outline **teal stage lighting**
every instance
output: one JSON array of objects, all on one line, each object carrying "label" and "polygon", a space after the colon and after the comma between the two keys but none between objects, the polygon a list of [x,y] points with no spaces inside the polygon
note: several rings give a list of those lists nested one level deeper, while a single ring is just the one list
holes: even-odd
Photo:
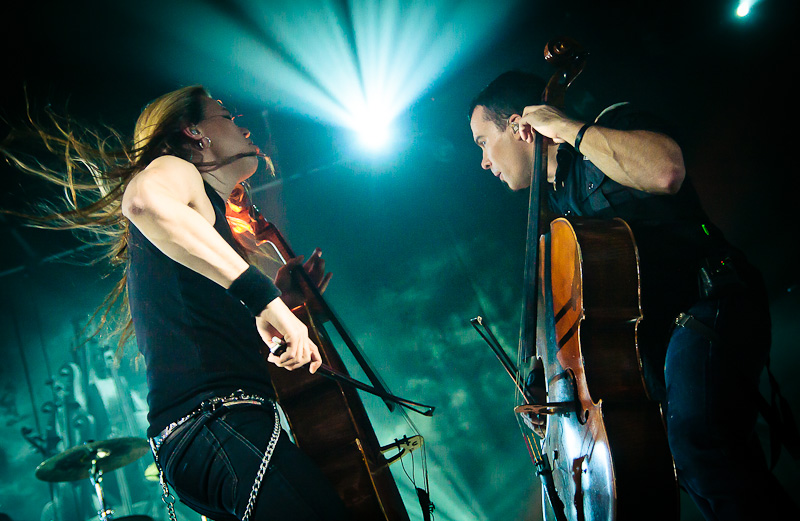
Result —
[{"label": "teal stage lighting", "polygon": [[737,7],[736,12],[737,16],[741,17],[745,17],[750,13],[753,6],[758,0],[741,0]]},{"label": "teal stage lighting", "polygon": [[[245,0],[184,2],[180,0],[163,5],[165,20],[189,16],[193,23],[163,28],[175,43],[158,49],[157,55],[162,69],[176,81],[201,82],[215,93],[230,92],[230,78],[237,78],[237,95],[246,95],[255,106],[264,105],[301,114],[321,123],[350,131],[367,146],[374,147],[389,140],[392,122],[438,80],[453,72],[499,32],[513,14],[519,0],[488,4],[477,0],[442,0],[435,2],[415,0],[348,0],[277,0],[253,2]],[[195,60],[185,60],[189,48]]]}]

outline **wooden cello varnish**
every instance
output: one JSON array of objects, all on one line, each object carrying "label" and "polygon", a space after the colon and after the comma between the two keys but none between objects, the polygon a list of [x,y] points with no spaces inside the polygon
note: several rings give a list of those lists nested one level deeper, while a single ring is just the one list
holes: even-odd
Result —
[{"label": "wooden cello varnish", "polygon": [[[353,521],[409,521],[409,516],[358,392],[353,388],[302,369],[291,372],[268,363],[270,375],[277,399],[285,415],[295,442],[315,463],[329,480],[345,504]],[[347,370],[325,329],[325,325],[332,320],[332,314],[324,301],[314,299],[312,291],[305,291],[307,303],[293,311],[308,328],[310,337],[318,347],[323,363],[341,374],[347,374]],[[258,214],[247,222],[255,238],[274,264],[280,259],[287,260],[296,256],[275,226]],[[238,195],[237,207],[243,212],[236,215],[244,221],[248,219],[247,210],[250,205],[243,190],[237,190],[231,200]],[[300,285],[308,289],[307,284],[300,280]],[[229,203],[229,221],[231,212]]]},{"label": "wooden cello varnish", "polygon": [[550,222],[550,233],[542,238],[544,309],[548,317],[549,340],[539,345],[548,385],[548,402],[575,402],[577,409],[571,414],[550,416],[543,449],[552,463],[554,480],[569,519],[582,520],[677,520],[679,516],[677,482],[659,405],[647,396],[641,370],[636,334],[636,329],[641,317],[637,252],[631,231],[623,220],[558,219]]},{"label": "wooden cello varnish", "polygon": [[[648,398],[641,368],[636,333],[641,314],[638,255],[632,232],[623,220],[560,218],[550,221],[541,199],[543,190],[553,190],[546,182],[546,148],[542,135],[536,135],[529,216],[525,287],[520,346],[523,359],[535,337],[536,356],[543,364],[548,406],[540,410],[549,414],[542,449],[542,461],[549,462],[553,482],[543,505],[548,519],[571,520],[677,520],[679,515],[677,482],[659,404]],[[562,107],[566,89],[583,69],[586,54],[573,40],[561,39],[548,42],[544,58],[559,67],[548,83],[541,102]]]}]

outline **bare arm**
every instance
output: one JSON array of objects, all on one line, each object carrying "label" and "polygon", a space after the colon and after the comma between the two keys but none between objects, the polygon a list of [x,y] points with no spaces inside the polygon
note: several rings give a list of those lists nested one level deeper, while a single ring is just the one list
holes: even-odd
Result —
[{"label": "bare arm", "polygon": [[[685,168],[682,153],[677,143],[666,135],[644,130],[621,131],[600,126],[592,126],[585,132],[580,147],[580,152],[610,178],[623,185],[655,194],[677,194],[685,176]],[[534,129],[557,143],[565,142],[572,144],[584,122],[572,120],[553,107],[539,105],[525,108],[523,115],[518,120],[521,138],[532,143]]]},{"label": "bare arm", "polygon": [[[164,156],[153,161],[146,169],[135,176],[126,188],[122,202],[122,212],[145,236],[150,242],[171,259],[197,272],[227,289],[235,279],[250,266],[213,228],[215,216],[213,208],[204,190],[202,178],[194,165],[179,158]],[[270,355],[270,361],[282,367],[293,369],[312,361],[310,368],[314,372],[321,362],[316,346],[309,340],[306,326],[295,317],[280,298],[275,298],[256,318],[257,329],[266,342],[270,342],[276,331],[283,335],[288,344],[287,350],[280,358]]]},{"label": "bare arm", "polygon": [[170,156],[165,156],[155,160],[151,165],[132,179],[123,196],[122,212],[156,247],[173,260],[201,274],[226,288],[249,266],[213,228],[214,218],[213,208],[204,190],[202,177],[192,163]]}]

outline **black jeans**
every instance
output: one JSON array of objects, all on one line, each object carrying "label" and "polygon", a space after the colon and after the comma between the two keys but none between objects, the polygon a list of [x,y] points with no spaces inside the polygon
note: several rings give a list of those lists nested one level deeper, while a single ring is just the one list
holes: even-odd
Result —
[{"label": "black jeans", "polygon": [[755,281],[749,292],[722,299],[701,300],[687,311],[698,321],[714,332],[710,334],[687,327],[677,327],[671,336],[665,363],[666,397],[664,404],[668,438],[681,483],[708,521],[730,521],[768,518],[773,514],[784,513],[789,518],[797,515],[798,509],[770,472],[754,429],[757,417],[757,397],[759,381],[770,348],[770,321],[766,296],[762,286]]},{"label": "black jeans", "polygon": [[[167,480],[180,500],[197,512],[216,521],[232,521],[241,519],[244,514],[257,473],[274,426],[274,414],[272,408],[252,405],[237,405],[230,407],[222,407],[213,413],[205,412],[178,427],[161,445],[158,456]],[[265,475],[250,520],[255,521],[278,520],[345,520],[347,516],[342,502],[330,484],[313,462],[292,443],[285,432],[282,432]]]}]

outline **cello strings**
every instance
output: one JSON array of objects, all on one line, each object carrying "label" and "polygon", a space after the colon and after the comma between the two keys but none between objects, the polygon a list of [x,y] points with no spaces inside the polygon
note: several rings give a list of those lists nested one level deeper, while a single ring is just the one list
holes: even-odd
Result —
[{"label": "cello strings", "polygon": [[[543,461],[542,448],[535,432],[526,424],[522,418],[522,413],[517,413],[516,418],[519,428],[525,442],[526,447],[533,463],[538,466]],[[522,391],[522,386],[521,371],[517,371],[514,398],[515,405],[529,402],[527,398]],[[518,351],[517,367],[522,367],[522,351]]]},{"label": "cello strings", "polygon": [[[476,317],[470,321],[473,327],[494,352],[509,375],[514,381],[515,387],[514,401],[515,405],[531,403],[524,391],[522,383],[521,372],[518,368],[522,366],[522,350],[518,351],[518,357],[516,366],[510,367],[511,363],[503,360],[505,353],[496,337],[494,336],[482,317]],[[516,417],[518,426],[523,437],[530,456],[534,464],[539,464],[542,459],[541,447],[537,440],[535,433],[529,434],[530,428],[521,420],[521,416],[517,412]]]},{"label": "cello strings", "polygon": [[[407,400],[400,399],[396,402],[401,405],[398,409],[414,434],[422,437],[420,432],[407,413],[404,407],[408,407],[422,415],[429,416],[433,413],[433,407]],[[242,182],[244,198],[249,202],[250,208],[246,213],[253,227],[251,231],[255,237],[255,226],[260,213],[249,197],[249,184]],[[429,478],[427,470],[427,449],[423,439],[420,465],[423,480],[425,494],[429,499]],[[322,334],[323,329],[315,324],[315,322],[307,301],[302,304],[310,323],[310,328],[318,345],[322,344]],[[256,239],[255,245],[256,251],[263,251],[265,247],[264,243],[269,243],[283,264],[287,262],[277,245],[267,241],[260,242]],[[412,476],[408,474],[402,461],[401,465],[404,472],[415,489],[419,490],[416,483],[416,461],[412,452]],[[300,272],[318,300],[322,301],[321,295],[316,291],[317,289],[307,276],[306,271],[301,268]],[[409,404],[425,407],[428,411],[422,411],[409,406]],[[428,508],[431,515],[433,511],[433,504],[428,498]],[[380,383],[386,388],[385,384],[378,378]],[[264,252],[268,257],[272,258],[268,252]],[[331,311],[331,318],[335,318]]]},{"label": "cello strings", "polygon": [[[397,403],[402,406],[397,408],[415,435],[421,435],[420,431],[411,419],[405,408],[409,408],[422,415],[429,415],[422,411],[408,405],[409,404],[418,405],[429,408],[431,413],[434,408],[411,401],[398,398]],[[422,452],[420,465],[426,493],[429,493],[429,485],[427,467],[427,459],[426,446],[423,440],[421,448]],[[320,328],[315,324],[313,315],[310,311],[308,304],[304,302],[303,305],[310,323],[311,329],[314,333],[316,339],[320,344],[322,341]],[[411,451],[412,470],[410,476],[406,469],[402,458],[400,457],[401,467],[413,486],[417,489],[416,477],[416,465],[413,451]]]},{"label": "cello strings", "polygon": [[[424,482],[424,488],[426,492],[429,492],[427,465],[427,449],[424,440],[424,435],[423,438],[423,442],[421,448],[422,451],[420,464]],[[408,414],[404,409],[400,408],[400,411],[403,417],[415,435],[421,435],[421,433]],[[412,451],[412,464],[414,461]],[[416,467],[413,465],[414,473]],[[412,483],[416,486],[414,479]]]}]

